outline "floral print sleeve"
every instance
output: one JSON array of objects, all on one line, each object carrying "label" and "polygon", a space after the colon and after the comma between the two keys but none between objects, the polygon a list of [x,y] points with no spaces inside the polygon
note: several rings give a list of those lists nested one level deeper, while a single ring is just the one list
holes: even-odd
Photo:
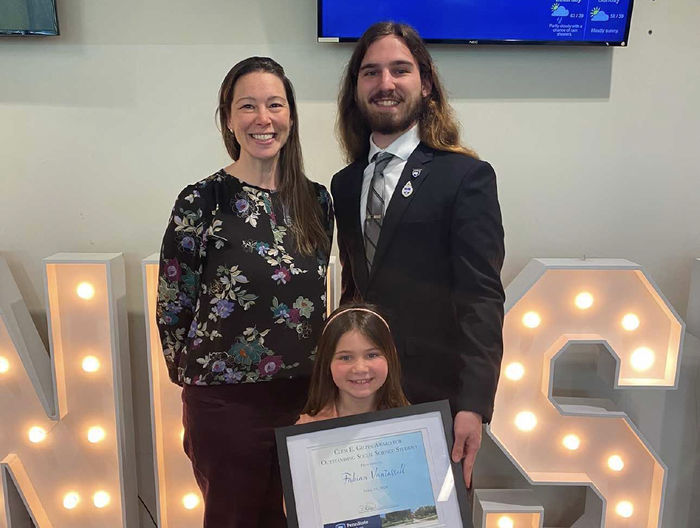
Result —
[{"label": "floral print sleeve", "polygon": [[177,374],[183,359],[181,354],[186,353],[186,341],[195,323],[194,317],[199,291],[202,259],[206,256],[206,235],[212,216],[211,206],[200,194],[201,184],[186,187],[180,194],[173,209],[163,240],[160,259],[157,305],[157,322],[164,354],[170,378],[173,382],[181,384],[181,377]]}]

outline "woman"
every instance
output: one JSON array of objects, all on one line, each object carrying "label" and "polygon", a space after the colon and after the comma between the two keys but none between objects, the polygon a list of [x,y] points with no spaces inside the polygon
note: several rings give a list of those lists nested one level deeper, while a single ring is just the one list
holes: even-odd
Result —
[{"label": "woman", "polygon": [[211,176],[184,189],[177,200],[164,238],[161,255],[158,300],[158,325],[170,378],[183,387],[184,446],[205,502],[204,527],[285,527],[273,428],[294,423],[305,400],[315,344],[324,319],[326,272],[333,229],[333,213],[328,191],[304,176],[293,87],[279,64],[269,58],[251,57],[233,66],[220,88],[218,112],[224,143],[234,162]]}]

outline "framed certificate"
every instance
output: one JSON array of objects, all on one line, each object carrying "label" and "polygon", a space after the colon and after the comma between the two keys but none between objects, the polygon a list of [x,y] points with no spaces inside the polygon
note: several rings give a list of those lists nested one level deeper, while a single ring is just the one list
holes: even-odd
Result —
[{"label": "framed certificate", "polygon": [[452,419],[448,402],[445,400],[275,429],[289,527],[310,528],[365,528],[414,527],[472,528],[471,514],[460,464],[452,463],[450,454],[453,442]]}]

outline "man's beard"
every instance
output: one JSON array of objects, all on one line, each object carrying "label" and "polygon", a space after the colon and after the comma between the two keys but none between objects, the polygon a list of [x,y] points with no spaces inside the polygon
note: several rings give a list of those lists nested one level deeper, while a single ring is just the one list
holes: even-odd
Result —
[{"label": "man's beard", "polygon": [[[367,124],[371,131],[387,135],[405,131],[416,122],[418,121],[422,113],[424,102],[423,97],[419,97],[409,100],[405,99],[398,104],[405,104],[404,111],[396,114],[378,111],[372,104],[364,101],[359,102],[358,107]],[[385,94],[378,94],[372,98],[376,99]]]}]

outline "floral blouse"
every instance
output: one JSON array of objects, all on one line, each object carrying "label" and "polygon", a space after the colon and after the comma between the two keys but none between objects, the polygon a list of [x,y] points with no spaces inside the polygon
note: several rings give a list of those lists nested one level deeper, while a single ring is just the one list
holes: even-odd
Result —
[{"label": "floral blouse", "polygon": [[[310,257],[298,253],[280,197],[277,193],[247,184],[222,171],[184,189],[176,201],[163,241],[160,263],[157,306],[157,319],[162,346],[171,380],[177,384],[208,385],[266,381],[280,377],[310,376],[316,342],[326,313],[326,271],[330,254],[320,250]],[[314,183],[314,189],[322,209],[324,224],[330,240],[333,232],[333,213],[330,195],[322,185]]]}]

